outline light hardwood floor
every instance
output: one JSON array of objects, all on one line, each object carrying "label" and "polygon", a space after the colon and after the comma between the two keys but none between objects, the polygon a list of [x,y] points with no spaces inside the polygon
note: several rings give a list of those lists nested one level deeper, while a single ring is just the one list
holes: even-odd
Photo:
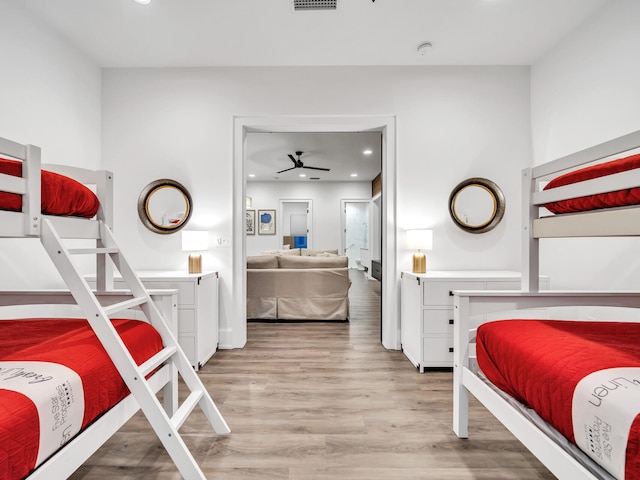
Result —
[{"label": "light hardwood floor", "polygon": [[[452,373],[448,371],[419,373],[399,351],[388,351],[380,345],[380,283],[365,278],[362,272],[352,271],[353,283],[350,292],[351,318],[349,322],[301,322],[283,323],[251,322],[248,326],[248,342],[244,349],[218,351],[199,373],[233,432],[225,437],[213,434],[200,413],[194,414],[182,428],[185,440],[209,479],[369,480],[439,479],[551,479],[555,478],[479,404],[473,403],[470,425],[470,440],[460,440],[452,433]],[[181,477],[143,417],[137,415],[75,473],[72,479],[177,479]]]}]

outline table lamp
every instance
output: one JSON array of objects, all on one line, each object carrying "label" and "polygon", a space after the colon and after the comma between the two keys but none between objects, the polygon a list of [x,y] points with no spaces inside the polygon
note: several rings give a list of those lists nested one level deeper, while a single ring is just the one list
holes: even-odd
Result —
[{"label": "table lamp", "polygon": [[[208,232],[206,231],[182,231],[182,251],[193,252],[206,251],[209,245]],[[202,258],[200,253],[192,253],[189,255],[188,270],[189,273],[202,273]]]},{"label": "table lamp", "polygon": [[426,273],[426,255],[420,250],[431,250],[433,242],[433,231],[426,229],[411,229],[407,231],[407,240],[408,248],[417,251],[413,256],[413,262],[412,273]]}]

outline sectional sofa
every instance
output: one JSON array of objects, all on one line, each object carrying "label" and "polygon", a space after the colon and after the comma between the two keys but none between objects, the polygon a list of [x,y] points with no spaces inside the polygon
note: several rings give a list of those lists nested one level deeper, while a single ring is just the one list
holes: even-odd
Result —
[{"label": "sectional sofa", "polygon": [[349,300],[348,295],[350,284],[348,268],[348,258],[321,251],[316,255],[303,254],[299,252],[285,250],[283,254],[277,251],[257,256],[247,256],[247,318],[266,320],[349,320]]}]

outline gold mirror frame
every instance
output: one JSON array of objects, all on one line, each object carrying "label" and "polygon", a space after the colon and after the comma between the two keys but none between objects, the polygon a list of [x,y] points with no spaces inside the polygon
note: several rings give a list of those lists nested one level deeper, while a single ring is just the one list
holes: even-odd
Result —
[{"label": "gold mirror frame", "polygon": [[[459,183],[452,191],[449,198],[449,212],[452,219],[458,227],[467,232],[477,234],[488,232],[497,226],[504,216],[506,204],[503,192],[493,181],[479,177],[473,177]],[[493,210],[489,217],[476,224],[469,224],[467,220],[460,217],[456,210],[456,203],[459,199],[460,195],[466,188],[476,187],[481,189],[488,193],[493,201]]]},{"label": "gold mirror frame", "polygon": [[[165,234],[169,234],[174,233],[182,229],[188,222],[192,213],[192,199],[190,194],[186,188],[178,182],[170,179],[160,179],[148,184],[142,191],[139,197],[137,206],[138,214],[143,225],[154,233]],[[175,210],[180,216],[175,218],[168,224],[153,218],[150,209],[150,203],[153,196],[165,189],[172,189],[176,190],[184,201],[184,209]]]}]

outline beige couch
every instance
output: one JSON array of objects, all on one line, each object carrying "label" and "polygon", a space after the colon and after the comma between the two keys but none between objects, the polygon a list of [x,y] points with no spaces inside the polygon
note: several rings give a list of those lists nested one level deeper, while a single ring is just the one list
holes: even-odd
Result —
[{"label": "beige couch", "polygon": [[247,257],[247,319],[320,320],[347,320],[349,316],[349,305],[348,292],[350,285],[348,270],[348,258],[335,255],[327,256],[287,255],[264,255]]}]

